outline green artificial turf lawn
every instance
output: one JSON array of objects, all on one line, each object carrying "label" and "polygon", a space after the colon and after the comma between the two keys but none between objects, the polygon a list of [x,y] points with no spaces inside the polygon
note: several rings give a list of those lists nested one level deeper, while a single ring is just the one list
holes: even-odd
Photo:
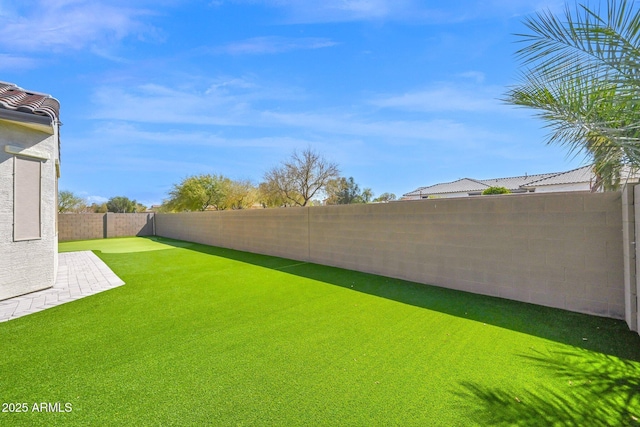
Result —
[{"label": "green artificial turf lawn", "polygon": [[[636,425],[640,414],[640,336],[629,331],[624,322],[449,290],[335,268],[164,239],[129,238],[62,243],[59,250],[94,250],[127,285],[5,323],[0,323],[0,403],[28,403],[29,413],[0,413],[0,425],[329,425],[432,425],[453,426],[486,425]],[[71,413],[33,412],[33,403],[70,403]]]}]

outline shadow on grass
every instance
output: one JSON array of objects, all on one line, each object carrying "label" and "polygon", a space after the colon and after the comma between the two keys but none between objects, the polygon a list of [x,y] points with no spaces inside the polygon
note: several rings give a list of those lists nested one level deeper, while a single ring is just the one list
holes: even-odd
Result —
[{"label": "shadow on grass", "polygon": [[487,387],[476,383],[463,383],[464,391],[458,395],[472,407],[476,419],[483,425],[536,426],[548,426],[552,425],[571,426],[640,426],[640,364],[585,350],[574,349],[569,351],[557,352],[535,356],[522,356],[541,368],[550,371],[560,384],[558,389],[547,386],[533,388],[525,386],[518,390],[507,390]]},{"label": "shadow on grass", "polygon": [[[277,270],[356,291],[455,316],[465,318],[524,333],[589,350],[635,361],[640,361],[640,336],[634,332],[630,331],[623,321],[608,318],[593,316],[536,305],[449,289],[339,268],[211,246],[195,244],[184,249],[199,252]],[[155,238],[165,244],[171,244],[171,239]]]}]

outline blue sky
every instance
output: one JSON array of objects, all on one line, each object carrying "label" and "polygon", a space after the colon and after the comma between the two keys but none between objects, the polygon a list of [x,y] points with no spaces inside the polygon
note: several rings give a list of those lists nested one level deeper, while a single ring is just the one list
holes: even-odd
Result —
[{"label": "blue sky", "polygon": [[508,86],[518,83],[517,33],[523,31],[522,18],[543,9],[561,11],[563,1],[543,0],[429,1],[405,0],[104,0],[0,0],[0,79],[27,89],[50,94],[61,101],[62,174],[59,187],[96,202],[121,194],[148,205],[162,202],[172,185],[190,174],[213,173],[260,183],[265,172],[298,150],[311,147],[339,165],[342,174],[379,194],[390,191],[399,196],[421,186],[468,177],[481,179],[567,170],[582,165],[585,159],[568,157],[562,148],[546,145],[544,123],[527,110],[509,106],[500,101]]}]

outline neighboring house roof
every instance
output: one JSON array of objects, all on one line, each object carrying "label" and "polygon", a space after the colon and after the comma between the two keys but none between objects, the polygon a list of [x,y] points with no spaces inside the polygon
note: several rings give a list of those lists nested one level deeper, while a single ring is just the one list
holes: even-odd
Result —
[{"label": "neighboring house roof", "polygon": [[513,192],[529,190],[540,186],[589,182],[595,182],[595,175],[593,174],[591,165],[587,165],[570,171],[519,176],[517,177],[498,178],[481,180],[466,178],[451,182],[436,184],[431,186],[421,187],[411,192],[403,195],[406,197],[428,195],[458,193],[471,193],[480,192],[490,187],[504,187]]},{"label": "neighboring house roof", "polygon": [[47,116],[53,120],[59,120],[59,115],[60,105],[59,101],[49,95],[25,90],[13,84],[0,81],[0,108],[10,110],[31,114],[38,116]]},{"label": "neighboring house roof", "polygon": [[569,184],[587,182],[595,182],[595,176],[592,165],[588,165],[565,172],[554,174],[548,177],[526,183],[522,188],[533,188],[542,186],[555,185]]},{"label": "neighboring house roof", "polygon": [[538,174],[521,176],[517,177],[499,178],[494,179],[480,180],[480,181],[488,186],[495,187],[504,187],[512,191],[517,190],[528,184],[532,182],[551,177],[557,175],[557,173],[547,173],[543,174]]},{"label": "neighboring house roof", "polygon": [[451,182],[441,183],[425,187],[421,187],[414,191],[406,194],[403,196],[418,196],[422,194],[437,194],[456,193],[467,192],[482,191],[490,186],[485,184],[480,181],[468,178],[464,178]]}]

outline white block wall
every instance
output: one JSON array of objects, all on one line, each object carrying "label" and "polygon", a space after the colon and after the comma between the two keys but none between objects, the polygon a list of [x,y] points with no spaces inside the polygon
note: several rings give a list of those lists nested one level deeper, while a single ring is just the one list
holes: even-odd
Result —
[{"label": "white block wall", "polygon": [[[58,156],[58,143],[57,126],[54,126],[53,134],[44,133],[15,123],[0,120],[0,300],[50,287],[54,284],[57,265],[57,240],[55,223],[57,211],[56,192],[56,160]],[[14,183],[13,178],[14,164],[13,155],[5,152],[6,145],[35,150],[40,153],[48,153],[51,158],[42,164],[41,175],[41,239],[15,242],[13,240]]]}]

